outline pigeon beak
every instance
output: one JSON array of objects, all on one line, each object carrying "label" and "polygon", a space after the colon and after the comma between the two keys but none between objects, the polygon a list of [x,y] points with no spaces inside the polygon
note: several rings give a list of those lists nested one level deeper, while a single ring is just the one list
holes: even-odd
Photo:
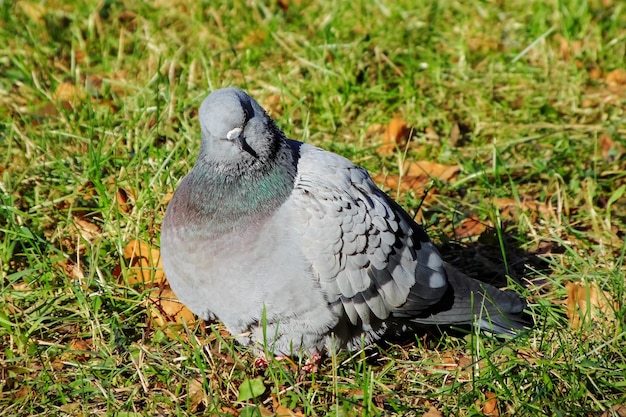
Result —
[{"label": "pigeon beak", "polygon": [[247,143],[243,135],[243,129],[238,127],[229,131],[226,136],[228,140],[237,143],[238,147],[243,151],[247,152],[255,158],[259,158],[257,154]]}]

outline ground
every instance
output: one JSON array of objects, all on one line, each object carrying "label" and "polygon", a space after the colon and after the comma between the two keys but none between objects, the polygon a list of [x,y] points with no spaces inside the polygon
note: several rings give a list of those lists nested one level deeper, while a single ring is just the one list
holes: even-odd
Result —
[{"label": "ground", "polygon": [[[319,416],[626,415],[625,267],[626,187],[626,10],[620,0],[506,1],[275,1],[54,1],[0,1],[0,343],[0,415],[136,416],[143,415],[315,415]],[[505,341],[480,332],[432,332],[351,354],[340,352],[324,360],[316,373],[302,373],[300,363],[272,360],[265,369],[255,368],[252,352],[235,344],[219,323],[200,323],[173,300],[158,264],[160,227],[170,194],[192,165],[199,149],[198,106],[211,89],[237,85],[259,100],[289,136],[341,154],[368,169],[379,184],[421,222],[447,259],[473,276],[515,289],[528,299],[536,327]]]}]

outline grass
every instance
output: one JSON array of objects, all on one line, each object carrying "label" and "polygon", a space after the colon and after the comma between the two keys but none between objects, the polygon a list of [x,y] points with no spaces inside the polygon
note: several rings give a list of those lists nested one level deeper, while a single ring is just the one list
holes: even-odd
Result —
[{"label": "grass", "polygon": [[[415,1],[340,2],[254,1],[137,3],[109,0],[101,2],[0,2],[0,275],[0,415],[268,415],[289,410],[296,415],[423,415],[432,407],[444,415],[617,415],[617,405],[626,403],[625,281],[626,179],[626,81],[622,78],[626,51],[626,10],[620,1],[604,0],[479,2]],[[206,329],[198,323],[169,334],[150,320],[151,289],[130,284],[123,248],[135,238],[157,247],[167,197],[192,165],[200,144],[195,110],[210,90],[231,84],[245,89],[267,107],[289,136],[338,152],[377,174],[397,175],[402,161],[425,160],[463,167],[458,177],[433,188],[418,214],[444,255],[472,274],[529,278],[519,290],[531,300],[537,327],[506,342],[481,333],[438,338],[427,335],[409,343],[377,347],[353,354],[341,352],[326,360],[317,374],[304,375],[284,363],[271,363],[265,372],[254,368],[252,353],[234,343],[217,322]],[[387,124],[396,113],[412,127],[411,143],[385,158],[376,152],[382,137],[367,133],[371,124]],[[567,302],[576,304],[566,283],[607,291],[611,299],[600,302],[576,329],[565,315]],[[471,216],[492,227],[470,238],[457,235],[459,224]],[[388,191],[412,212],[422,201],[422,193]],[[247,383],[260,380],[262,384],[244,400]],[[503,200],[513,200],[513,209],[505,209]],[[594,303],[588,291],[581,302]]]}]

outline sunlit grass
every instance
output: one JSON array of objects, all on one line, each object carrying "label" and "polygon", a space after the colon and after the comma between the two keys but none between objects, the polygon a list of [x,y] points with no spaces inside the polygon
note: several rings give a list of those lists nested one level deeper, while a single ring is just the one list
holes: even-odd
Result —
[{"label": "sunlit grass", "polygon": [[[289,410],[298,415],[421,415],[433,407],[445,415],[482,415],[489,399],[501,415],[597,415],[626,400],[624,272],[626,216],[626,116],[626,76],[622,72],[626,50],[626,11],[619,1],[369,2],[230,1],[222,2],[0,2],[0,415],[254,415]],[[472,275],[506,283],[505,272],[525,285],[515,287],[530,299],[537,328],[506,341],[482,333],[437,337],[422,335],[406,344],[374,347],[354,354],[339,352],[324,360],[317,375],[299,373],[297,364],[273,361],[265,372],[255,368],[253,353],[235,344],[219,325],[190,324],[173,334],[158,328],[150,317],[151,290],[129,283],[130,267],[124,259],[124,247],[135,238],[157,248],[167,198],[193,163],[200,144],[196,109],[209,90],[232,85],[245,89],[265,106],[289,136],[338,152],[376,174],[397,175],[405,161],[427,160],[463,168],[449,183],[433,179],[427,199],[421,191],[387,190],[412,213],[416,210],[445,257]],[[597,287],[611,297],[578,329],[567,318],[568,283]],[[367,128],[388,123],[396,115],[406,121],[412,132],[409,143],[384,158],[376,152],[383,138]],[[242,382],[261,377],[266,390],[251,400],[237,401]],[[493,227],[476,236],[458,236],[461,225],[469,216]]]}]

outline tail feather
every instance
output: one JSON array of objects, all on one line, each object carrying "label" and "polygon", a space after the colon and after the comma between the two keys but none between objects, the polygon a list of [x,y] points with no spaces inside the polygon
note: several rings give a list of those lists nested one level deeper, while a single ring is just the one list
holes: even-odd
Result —
[{"label": "tail feather", "polygon": [[445,262],[444,264],[449,284],[449,288],[442,301],[435,309],[430,311],[428,316],[413,318],[415,322],[425,324],[454,325],[467,325],[471,324],[478,325],[484,330],[500,334],[514,334],[516,330],[520,330],[527,327],[531,324],[524,310],[527,305],[526,301],[514,292],[500,290],[488,284],[480,282],[469,277]]}]

